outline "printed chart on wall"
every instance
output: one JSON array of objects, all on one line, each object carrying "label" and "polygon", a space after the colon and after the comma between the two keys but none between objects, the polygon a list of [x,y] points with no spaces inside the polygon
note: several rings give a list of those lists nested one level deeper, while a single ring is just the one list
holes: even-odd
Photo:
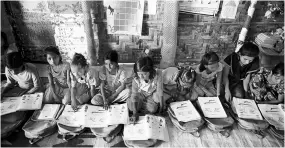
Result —
[{"label": "printed chart on wall", "polygon": [[183,1],[179,1],[179,9],[181,12],[192,13],[196,13],[209,15],[213,15],[217,14],[218,10],[219,10],[220,0],[181,0]]},{"label": "printed chart on wall", "polygon": [[141,35],[142,24],[144,7],[144,0],[104,0],[104,5],[107,9],[107,26],[108,34],[120,34],[137,35]]}]

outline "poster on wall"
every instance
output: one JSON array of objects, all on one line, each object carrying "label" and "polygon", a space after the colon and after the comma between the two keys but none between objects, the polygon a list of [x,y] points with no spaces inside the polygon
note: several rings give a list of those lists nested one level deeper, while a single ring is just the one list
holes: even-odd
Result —
[{"label": "poster on wall", "polygon": [[228,1],[223,1],[223,3],[221,13],[220,18],[231,19],[235,19],[235,18],[237,11],[239,3],[240,0],[226,0]]},{"label": "poster on wall", "polygon": [[104,5],[107,9],[106,13],[107,15],[107,28],[108,34],[118,34],[137,35],[141,35],[142,25],[144,6],[144,0],[104,0]]},{"label": "poster on wall", "polygon": [[216,15],[219,9],[220,1],[221,0],[182,0],[180,1],[179,2],[179,8],[180,12],[192,13],[196,13],[210,15]]}]

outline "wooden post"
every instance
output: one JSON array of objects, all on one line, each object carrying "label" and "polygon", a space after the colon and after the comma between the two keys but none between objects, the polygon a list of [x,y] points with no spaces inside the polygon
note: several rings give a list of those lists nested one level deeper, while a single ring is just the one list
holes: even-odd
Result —
[{"label": "wooden post", "polygon": [[94,36],[92,28],[92,23],[90,11],[90,6],[89,1],[84,0],[82,1],[81,1],[83,13],[84,19],[84,29],[86,34],[87,44],[87,51],[88,59],[90,59],[90,64],[93,66],[95,66],[97,62],[96,51],[95,47]]},{"label": "wooden post", "polygon": [[160,68],[166,68],[170,66],[175,66],[174,60],[175,60],[176,51],[177,45],[177,37],[178,17],[179,12],[178,5],[178,1],[176,0],[166,0],[165,2],[164,9],[163,28],[163,42],[161,50],[162,60],[161,58]]},{"label": "wooden post", "polygon": [[257,0],[251,0],[251,4],[248,9],[248,13],[247,18],[239,35],[239,37],[236,48],[235,52],[238,52],[241,47],[243,44],[247,34],[249,26],[255,10],[255,6],[257,2]]}]

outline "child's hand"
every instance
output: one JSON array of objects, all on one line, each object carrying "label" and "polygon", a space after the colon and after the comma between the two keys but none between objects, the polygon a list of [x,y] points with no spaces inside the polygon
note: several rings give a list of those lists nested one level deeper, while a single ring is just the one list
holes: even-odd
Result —
[{"label": "child's hand", "polygon": [[231,100],[231,94],[229,90],[226,90],[225,93],[225,98],[227,102],[230,102]]},{"label": "child's hand", "polygon": [[74,111],[77,111],[78,110],[77,106],[78,108],[77,102],[75,101],[71,101],[71,106]]},{"label": "child's hand", "polygon": [[130,124],[136,124],[137,121],[139,116],[137,115],[139,114],[135,113],[130,117]]},{"label": "child's hand", "polygon": [[104,102],[104,106],[102,107],[106,110],[108,110],[109,106],[108,100],[105,99]]}]

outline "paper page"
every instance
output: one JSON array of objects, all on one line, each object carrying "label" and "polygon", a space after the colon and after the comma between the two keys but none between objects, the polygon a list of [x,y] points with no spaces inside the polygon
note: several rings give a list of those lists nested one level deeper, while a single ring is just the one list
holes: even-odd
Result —
[{"label": "paper page", "polygon": [[263,120],[263,117],[261,115],[260,111],[259,111],[257,106],[254,100],[247,99],[243,99],[235,98],[234,96],[233,101],[233,105],[235,106],[238,117],[246,119],[250,119]]},{"label": "paper page", "polygon": [[38,118],[38,120],[51,120],[55,119],[55,117],[61,106],[60,104],[45,104],[43,108],[42,110],[41,108],[40,114]]},{"label": "paper page", "polygon": [[87,105],[88,108],[87,108],[85,116],[85,122],[84,126],[87,127],[92,127],[90,128],[99,127],[105,127],[109,126],[107,124],[107,118],[108,114],[107,110],[106,110],[102,107],[99,106]]},{"label": "paper page", "polygon": [[198,97],[198,101],[200,105],[205,117],[212,118],[226,118],[227,116],[227,115],[218,97]]},{"label": "paper page", "polygon": [[22,97],[4,97],[3,99],[2,97],[1,104],[1,116],[4,115],[11,113],[16,112],[19,104],[20,104],[21,98]]},{"label": "paper page", "polygon": [[157,0],[147,0],[148,4],[148,9],[147,14],[151,15],[155,15],[156,13]]},{"label": "paper page", "polygon": [[258,104],[258,106],[263,116],[271,125],[275,126],[276,129],[284,130],[284,112],[280,109],[278,105],[264,104]]},{"label": "paper page", "polygon": [[124,140],[146,140],[150,138],[149,135],[149,131],[147,131],[146,127],[148,126],[146,122],[146,116],[140,116],[137,122],[135,123],[137,124],[125,124],[124,126],[124,130],[123,132],[124,136]]},{"label": "paper page", "polygon": [[284,104],[278,104],[278,106],[283,112],[284,114],[285,112]]},{"label": "paper page", "polygon": [[162,117],[150,115],[146,115],[146,119],[148,124],[147,130],[150,131],[150,138],[153,139],[157,139],[165,141],[169,141],[169,137],[168,132],[166,128],[167,128],[165,119]]},{"label": "paper page", "polygon": [[128,108],[126,103],[122,104],[116,105],[111,105],[109,109],[108,110],[108,125],[123,124],[128,124],[129,116]]},{"label": "paper page", "polygon": [[18,105],[18,110],[36,110],[41,109],[43,98],[43,93],[37,93],[33,94],[29,94],[23,95],[19,106]]},{"label": "paper page", "polygon": [[173,111],[175,115],[178,120],[179,121],[183,122],[187,122],[195,120],[197,120],[201,119],[201,117],[200,115],[195,108],[192,103],[188,100],[189,101],[185,101],[175,102],[171,103],[170,106]]},{"label": "paper page", "polygon": [[226,0],[228,1],[223,1],[222,11],[221,12],[220,16],[221,18],[230,19],[235,19],[237,11],[239,4],[239,0]]},{"label": "paper page", "polygon": [[76,112],[72,109],[71,105],[66,105],[62,113],[59,117],[57,121],[57,122],[62,124],[65,125],[75,127],[80,127],[84,125],[85,119],[85,105],[81,106],[79,106],[79,108]]}]

